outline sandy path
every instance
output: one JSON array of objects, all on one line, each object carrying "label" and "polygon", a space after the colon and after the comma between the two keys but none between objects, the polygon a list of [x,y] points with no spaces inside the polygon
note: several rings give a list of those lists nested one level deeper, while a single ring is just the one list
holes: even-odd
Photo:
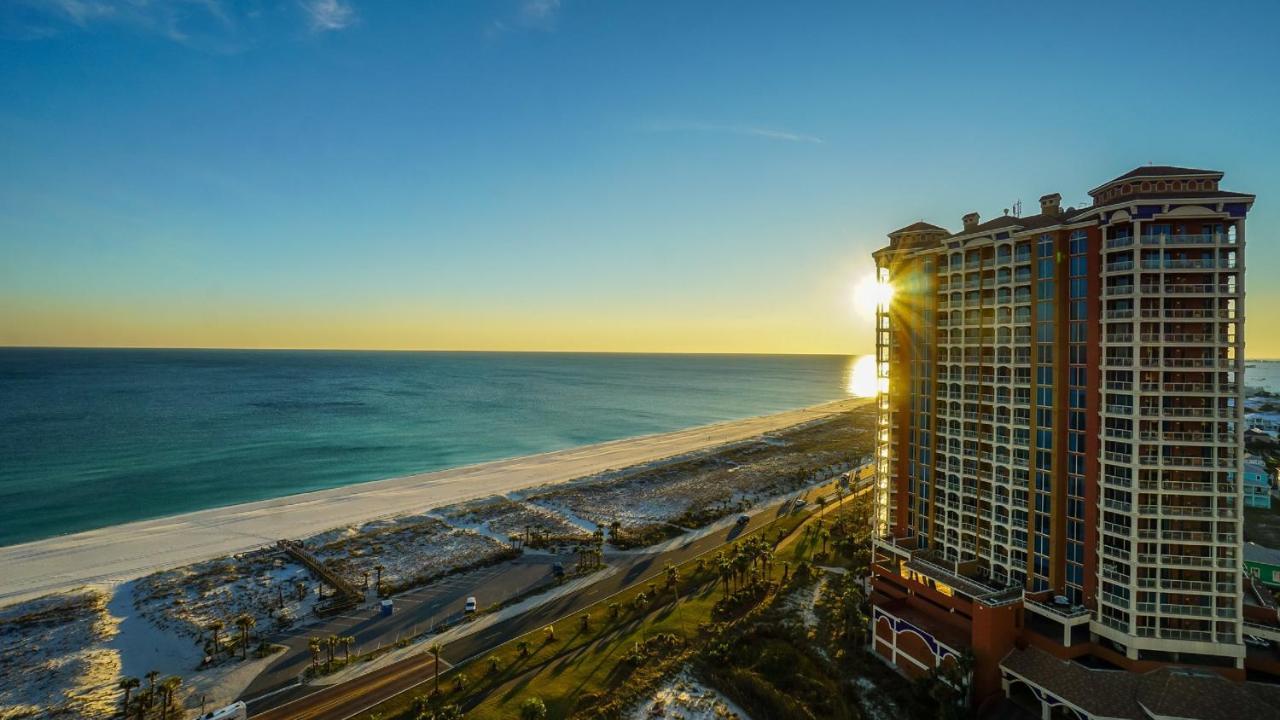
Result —
[{"label": "sandy path", "polygon": [[153,571],[256,548],[281,538],[301,538],[329,529],[490,495],[587,476],[612,469],[619,469],[751,437],[856,407],[866,400],[845,400],[776,414],[457,468],[324,490],[116,526],[0,548],[0,605],[91,583],[113,583],[130,580]]}]

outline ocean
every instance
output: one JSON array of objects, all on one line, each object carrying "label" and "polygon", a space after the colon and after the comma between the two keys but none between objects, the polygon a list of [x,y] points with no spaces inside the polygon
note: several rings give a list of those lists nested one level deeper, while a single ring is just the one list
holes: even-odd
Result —
[{"label": "ocean", "polygon": [[0,546],[132,521],[233,504],[783,411],[849,396],[855,358],[846,356],[636,355],[591,354],[51,349],[0,348]]},{"label": "ocean", "polygon": [[1265,390],[1272,392],[1280,393],[1280,360],[1246,360],[1246,367],[1244,372],[1246,388]]}]

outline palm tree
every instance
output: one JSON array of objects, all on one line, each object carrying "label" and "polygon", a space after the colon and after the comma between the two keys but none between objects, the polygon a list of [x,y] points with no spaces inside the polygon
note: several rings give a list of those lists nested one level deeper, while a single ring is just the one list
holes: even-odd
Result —
[{"label": "palm tree", "polygon": [[679,574],[678,568],[672,562],[668,562],[665,567],[666,577],[666,585],[669,590],[674,590],[678,588]]},{"label": "palm tree", "polygon": [[438,643],[433,643],[429,648],[429,652],[431,652],[434,657],[434,688],[437,693],[439,690],[440,656],[443,647]]},{"label": "palm tree", "polygon": [[380,564],[376,564],[374,567],[376,574],[376,591],[380,596],[382,593],[382,574],[385,569],[384,565]]},{"label": "palm tree", "polygon": [[344,636],[341,640],[344,647],[344,660],[345,664],[350,664],[350,657],[351,647],[355,644],[356,638],[353,636]]},{"label": "palm tree", "polygon": [[335,651],[339,641],[338,637],[335,635],[330,635],[325,640],[325,644],[328,656],[328,665],[331,667],[334,661]]},{"label": "palm tree", "polygon": [[750,558],[745,554],[739,553],[734,559],[733,563],[739,582],[740,587],[745,584],[747,577],[747,572],[750,566],[751,562]]},{"label": "palm tree", "polygon": [[169,707],[173,705],[176,692],[182,683],[182,678],[175,676],[170,676],[163,681],[161,685],[164,693],[165,700],[162,709],[162,720],[165,720],[168,716]]},{"label": "palm tree", "polygon": [[321,650],[321,642],[319,638],[313,637],[309,639],[309,647],[312,657],[312,663],[313,669],[318,667]]},{"label": "palm tree", "polygon": [[819,535],[821,542],[821,553],[826,554],[827,550],[827,546],[830,536],[830,532],[824,529],[820,531]]},{"label": "palm tree", "polygon": [[731,590],[731,580],[733,576],[733,570],[728,558],[720,557],[718,564],[718,570],[720,577],[724,584],[725,592],[726,598]]},{"label": "palm tree", "polygon": [[225,627],[225,622],[219,619],[216,619],[210,623],[210,630],[212,633],[212,637],[214,652],[216,656],[220,650],[219,636],[221,632]]},{"label": "palm tree", "polygon": [[235,619],[235,623],[240,630],[241,634],[242,650],[242,659],[246,659],[249,636],[250,629],[256,625],[256,621],[254,617],[246,613],[240,615]]},{"label": "palm tree", "polygon": [[124,693],[122,705],[122,715],[127,716],[131,697],[132,691],[140,686],[140,682],[138,678],[132,677],[123,677],[118,681],[117,685]]},{"label": "palm tree", "polygon": [[155,686],[156,680],[159,676],[160,672],[156,670],[150,670],[144,675],[148,681],[148,691],[149,695],[147,704],[149,708],[154,700]]}]

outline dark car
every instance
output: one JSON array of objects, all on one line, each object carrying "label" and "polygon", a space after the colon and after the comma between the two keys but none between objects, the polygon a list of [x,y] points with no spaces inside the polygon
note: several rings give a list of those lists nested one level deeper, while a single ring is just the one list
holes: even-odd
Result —
[{"label": "dark car", "polygon": [[565,569],[562,563],[555,563],[552,568],[553,574],[557,577],[563,577],[565,574]]},{"label": "dark car", "polygon": [[738,517],[736,523],[740,526],[745,525],[749,523],[751,518],[749,515],[743,514]]}]

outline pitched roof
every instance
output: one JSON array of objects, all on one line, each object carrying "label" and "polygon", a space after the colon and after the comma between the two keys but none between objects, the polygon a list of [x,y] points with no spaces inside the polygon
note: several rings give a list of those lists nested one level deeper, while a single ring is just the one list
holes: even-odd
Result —
[{"label": "pitched roof", "polygon": [[1023,230],[1035,229],[1060,224],[1069,221],[1091,208],[1081,208],[1079,209],[1065,209],[1058,214],[1050,214],[1042,213],[1034,215],[1020,217],[1009,215],[1004,215],[979,224],[971,229],[965,229],[951,235],[951,238],[962,236],[983,234],[1006,228],[1015,228]]},{"label": "pitched roof", "polygon": [[1243,556],[1245,561],[1280,566],[1280,551],[1269,547],[1258,545],[1253,542],[1245,542],[1243,549]]},{"label": "pitched roof", "polygon": [[1272,718],[1278,716],[1268,700],[1275,696],[1253,683],[1235,683],[1211,671],[1167,666],[1144,674],[1120,670],[1093,670],[1073,661],[1061,660],[1035,647],[1011,650],[1000,665],[1095,717],[1122,718],[1145,720],[1152,716],[1188,718],[1203,720],[1234,720],[1238,718]]},{"label": "pitched roof", "polygon": [[1252,199],[1256,197],[1250,194],[1227,191],[1184,190],[1171,192],[1147,192],[1137,191],[1112,200],[1099,203],[1099,205],[1132,204],[1145,200],[1174,199],[1220,199],[1224,200],[1239,199]]},{"label": "pitched roof", "polygon": [[1149,165],[1138,167],[1116,178],[1110,182],[1132,178],[1145,177],[1175,177],[1193,175],[1216,175],[1221,176],[1222,172],[1214,170],[1188,168],[1175,166]]},{"label": "pitched roof", "polygon": [[1212,176],[1216,179],[1221,179],[1223,175],[1221,171],[1160,165],[1149,165],[1135,168],[1098,186],[1089,192],[1092,194],[1117,182],[1130,179],[1141,178],[1178,177],[1185,176]]},{"label": "pitched roof", "polygon": [[926,232],[937,232],[949,234],[948,230],[926,222],[920,221],[894,231],[889,233],[890,236],[907,233]]}]

